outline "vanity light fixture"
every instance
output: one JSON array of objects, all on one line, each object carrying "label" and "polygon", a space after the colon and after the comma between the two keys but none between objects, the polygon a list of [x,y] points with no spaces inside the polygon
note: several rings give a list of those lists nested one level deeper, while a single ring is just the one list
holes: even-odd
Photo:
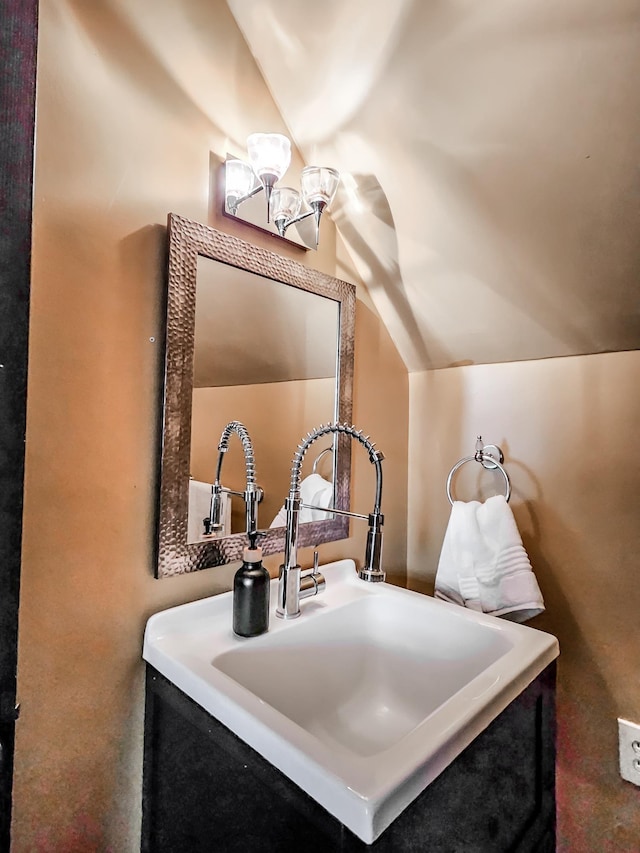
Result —
[{"label": "vanity light fixture", "polygon": [[315,217],[315,241],[318,246],[320,220],[323,212],[331,203],[335,195],[340,178],[339,173],[334,169],[327,167],[310,166],[303,168],[300,178],[301,191],[288,187],[275,187],[286,172],[291,160],[291,147],[289,139],[282,134],[268,133],[253,133],[247,139],[249,162],[237,159],[227,159],[225,166],[225,201],[230,213],[236,217],[238,206],[264,189],[266,200],[266,221],[275,223],[279,236],[283,237],[290,226],[311,216]]}]

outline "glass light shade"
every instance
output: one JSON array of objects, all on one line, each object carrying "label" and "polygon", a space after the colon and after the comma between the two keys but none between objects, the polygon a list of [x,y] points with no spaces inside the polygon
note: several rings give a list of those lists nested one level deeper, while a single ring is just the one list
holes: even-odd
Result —
[{"label": "glass light shade", "polygon": [[301,184],[302,194],[307,204],[311,205],[318,202],[328,206],[334,198],[340,179],[339,173],[335,170],[331,168],[310,166],[303,169],[301,173]]},{"label": "glass light shade", "polygon": [[226,198],[232,197],[238,199],[248,196],[256,182],[256,176],[251,165],[244,161],[236,159],[227,160],[225,170],[225,190]]},{"label": "glass light shade", "polygon": [[247,145],[250,161],[257,175],[261,178],[265,175],[275,176],[276,182],[284,175],[290,163],[291,157],[291,148],[289,139],[285,135],[269,133],[254,133],[247,138]]},{"label": "glass light shade", "polygon": [[300,192],[288,186],[272,190],[270,201],[270,208],[271,220],[276,221],[283,219],[287,221],[295,218],[300,211],[301,201]]}]

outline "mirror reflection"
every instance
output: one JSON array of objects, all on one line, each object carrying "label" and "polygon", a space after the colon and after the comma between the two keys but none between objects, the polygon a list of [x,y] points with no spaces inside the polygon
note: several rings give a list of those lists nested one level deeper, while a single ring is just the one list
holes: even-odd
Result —
[{"label": "mirror reflection", "polygon": [[[191,436],[188,542],[205,541],[210,535],[223,536],[245,531],[245,507],[241,496],[225,493],[222,497],[221,529],[207,533],[212,485],[215,478],[220,434],[227,423],[236,419],[249,427],[255,451],[257,482],[265,492],[257,511],[259,528],[283,526],[282,501],[288,491],[290,458],[299,439],[317,424],[332,421],[336,416],[339,309],[336,301],[200,256],[197,261]],[[333,457],[325,452],[320,460],[311,459],[303,483],[306,492],[312,492],[324,507],[333,503]],[[241,493],[245,475],[241,442],[230,441],[221,475],[222,487]],[[302,521],[321,520],[318,512],[310,511]]]},{"label": "mirror reflection", "polygon": [[[246,515],[243,497],[246,481],[246,461],[241,442],[230,440],[218,482],[225,499],[223,518],[210,518],[212,487],[216,478],[221,435],[228,423],[237,421],[247,426],[255,453],[257,485],[264,489],[264,498],[258,506],[258,526],[265,534],[260,543],[265,555],[284,551],[284,518],[281,510],[290,485],[291,461],[297,445],[309,430],[324,422],[351,422],[355,309],[355,286],[173,213],[169,217],[169,268],[167,298],[165,370],[160,475],[157,577],[165,577],[240,560],[246,541]],[[350,443],[341,435],[328,436],[302,469],[303,500],[316,506],[349,509]],[[348,520],[316,509],[301,517],[299,546],[315,545],[348,537]],[[205,520],[216,524],[207,530]]]}]

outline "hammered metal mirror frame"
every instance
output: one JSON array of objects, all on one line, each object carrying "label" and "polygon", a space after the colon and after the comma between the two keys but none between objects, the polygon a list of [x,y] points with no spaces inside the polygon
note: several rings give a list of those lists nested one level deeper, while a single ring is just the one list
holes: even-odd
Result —
[{"label": "hammered metal mirror frame", "polygon": [[[164,373],[164,388],[160,482],[158,549],[156,577],[161,578],[240,561],[247,537],[242,533],[204,542],[188,544],[187,539],[194,344],[196,281],[198,257],[203,256],[318,295],[327,297],[339,303],[339,336],[337,365],[338,421],[351,423],[352,403],[355,307],[355,289],[353,285],[307,267],[202,224],[171,213],[168,219],[169,256]],[[348,518],[339,517],[334,520],[312,522],[300,525],[299,546],[307,546],[348,538]],[[349,509],[351,447],[348,439],[342,434],[338,438],[335,474],[335,493],[336,509]],[[284,548],[284,527],[267,529],[261,543],[265,555],[282,552]],[[291,447],[292,459],[296,448]]]}]

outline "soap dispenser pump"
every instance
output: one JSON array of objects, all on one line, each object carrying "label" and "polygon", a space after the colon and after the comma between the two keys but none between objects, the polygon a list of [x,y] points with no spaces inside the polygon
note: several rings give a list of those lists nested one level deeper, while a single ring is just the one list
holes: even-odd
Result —
[{"label": "soap dispenser pump", "polygon": [[268,631],[269,619],[270,576],[262,564],[262,549],[256,546],[258,532],[250,532],[249,537],[249,547],[244,550],[242,565],[235,574],[233,592],[233,630],[236,635],[243,637],[253,637]]}]

